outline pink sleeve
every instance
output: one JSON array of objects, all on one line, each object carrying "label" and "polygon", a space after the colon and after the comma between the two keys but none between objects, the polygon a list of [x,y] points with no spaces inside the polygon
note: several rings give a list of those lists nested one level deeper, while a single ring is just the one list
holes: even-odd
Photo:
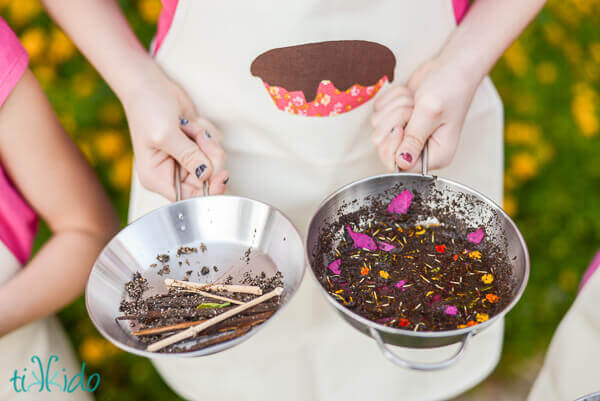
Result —
[{"label": "pink sleeve", "polygon": [[28,55],[26,51],[23,47],[14,33],[0,16],[0,107],[2,105],[26,69],[28,64]]}]

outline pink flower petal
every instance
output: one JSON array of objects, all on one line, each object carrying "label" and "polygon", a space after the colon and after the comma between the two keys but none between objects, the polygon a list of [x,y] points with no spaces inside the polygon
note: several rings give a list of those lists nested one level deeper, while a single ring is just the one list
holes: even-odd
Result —
[{"label": "pink flower petal", "polygon": [[377,246],[372,238],[366,234],[354,232],[348,225],[347,228],[348,232],[354,243],[354,248],[363,248],[371,250],[377,250]]},{"label": "pink flower petal", "polygon": [[380,241],[378,242],[379,248],[380,250],[387,251],[392,251],[390,250],[397,248],[393,245],[385,242]]},{"label": "pink flower petal", "polygon": [[401,288],[406,284],[406,280],[401,280],[395,284],[393,285],[397,288]]},{"label": "pink flower petal", "polygon": [[485,234],[482,228],[479,228],[478,230],[467,235],[467,237],[468,241],[475,244],[479,244],[483,239]]},{"label": "pink flower petal", "polygon": [[328,268],[335,274],[338,274],[338,276],[341,272],[340,265],[341,267],[341,259],[337,259],[335,260],[329,264]]},{"label": "pink flower petal", "polygon": [[440,294],[436,294],[432,297],[432,301],[433,303],[438,302],[442,299],[442,296]]},{"label": "pink flower petal", "polygon": [[395,213],[406,214],[412,202],[413,194],[409,190],[405,190],[393,199],[389,205],[387,209],[390,213]]},{"label": "pink flower petal", "polygon": [[457,311],[457,307],[452,305],[446,305],[444,311],[445,314],[450,315],[456,315],[458,310]]}]

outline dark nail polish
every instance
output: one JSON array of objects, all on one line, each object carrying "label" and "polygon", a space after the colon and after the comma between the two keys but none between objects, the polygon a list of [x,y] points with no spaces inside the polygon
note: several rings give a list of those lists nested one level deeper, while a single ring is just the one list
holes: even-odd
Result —
[{"label": "dark nail polish", "polygon": [[206,137],[209,139],[213,138],[212,137],[212,136],[206,129],[205,132],[204,131]]},{"label": "dark nail polish", "polygon": [[223,184],[227,185],[229,181],[230,177],[227,177],[223,182]]},{"label": "dark nail polish", "polygon": [[413,159],[411,154],[409,153],[400,153],[400,157],[404,160],[409,163],[411,163]]},{"label": "dark nail polish", "polygon": [[200,178],[203,174],[205,170],[208,167],[204,164],[203,164],[199,166],[198,166],[195,171],[197,178]]},{"label": "dark nail polish", "polygon": [[180,125],[184,126],[188,124],[189,122],[188,120],[184,118],[180,118]]},{"label": "dark nail polish", "polygon": [[390,130],[390,134],[392,135],[396,133],[396,128],[394,127]]}]

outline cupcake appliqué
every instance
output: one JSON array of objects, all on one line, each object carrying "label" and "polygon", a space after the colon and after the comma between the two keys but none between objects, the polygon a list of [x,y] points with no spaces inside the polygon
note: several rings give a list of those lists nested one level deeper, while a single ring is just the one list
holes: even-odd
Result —
[{"label": "cupcake appliqu\u00e9", "polygon": [[257,57],[251,64],[251,74],[261,79],[264,86],[278,109],[293,114],[307,116],[332,116],[348,112],[372,99],[385,82],[393,82],[396,60],[390,49],[383,45],[374,42],[354,40],[310,43],[268,50]]}]

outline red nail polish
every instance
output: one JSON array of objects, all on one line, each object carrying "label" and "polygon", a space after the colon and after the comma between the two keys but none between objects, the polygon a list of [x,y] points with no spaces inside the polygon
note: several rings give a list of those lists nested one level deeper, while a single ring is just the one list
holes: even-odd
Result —
[{"label": "red nail polish", "polygon": [[411,163],[413,159],[411,154],[410,153],[406,153],[402,152],[404,153],[400,153],[400,157],[404,160],[409,163]]}]

